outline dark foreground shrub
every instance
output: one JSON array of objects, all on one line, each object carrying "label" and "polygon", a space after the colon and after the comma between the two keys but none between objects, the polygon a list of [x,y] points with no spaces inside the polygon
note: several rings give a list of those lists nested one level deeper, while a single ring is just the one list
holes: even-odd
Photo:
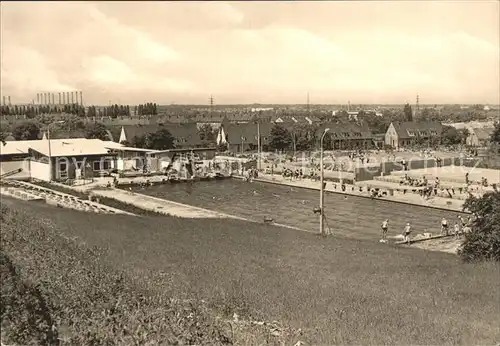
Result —
[{"label": "dark foreground shrub", "polygon": [[500,261],[500,192],[494,191],[485,194],[481,198],[477,198],[471,195],[464,204],[464,208],[470,211],[476,216],[472,226],[472,232],[466,234],[464,243],[459,251],[459,255],[467,262],[471,262],[487,260]]}]

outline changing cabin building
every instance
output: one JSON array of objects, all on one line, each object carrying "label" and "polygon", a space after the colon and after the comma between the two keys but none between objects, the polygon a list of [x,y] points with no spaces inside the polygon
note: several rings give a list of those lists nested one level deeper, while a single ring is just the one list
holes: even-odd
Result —
[{"label": "changing cabin building", "polygon": [[[1,174],[10,174],[10,179],[25,180],[35,179],[46,181],[60,181],[86,179],[90,179],[109,175],[112,172],[118,172],[142,169],[146,161],[146,154],[152,150],[127,147],[114,142],[95,139],[73,138],[69,139],[33,140],[8,142],[0,147],[0,160]],[[9,173],[19,171],[16,175]]]}]

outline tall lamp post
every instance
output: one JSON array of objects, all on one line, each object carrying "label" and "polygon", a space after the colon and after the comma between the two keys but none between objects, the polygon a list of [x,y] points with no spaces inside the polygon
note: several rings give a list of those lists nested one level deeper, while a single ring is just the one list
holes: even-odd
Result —
[{"label": "tall lamp post", "polygon": [[320,234],[324,236],[324,174],[323,155],[324,157],[323,148],[323,144],[325,135],[329,132],[330,128],[326,128],[323,133],[320,140]]}]

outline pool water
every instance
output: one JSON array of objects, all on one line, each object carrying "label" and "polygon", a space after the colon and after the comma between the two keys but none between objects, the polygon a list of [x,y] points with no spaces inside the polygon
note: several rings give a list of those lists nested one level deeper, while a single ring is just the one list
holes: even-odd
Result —
[{"label": "pool water", "polygon": [[[319,215],[313,213],[313,208],[319,207],[319,191],[259,182],[246,182],[234,179],[226,180],[158,185],[146,188],[132,187],[135,192],[208,209],[218,211],[261,222],[266,217],[273,218],[275,222],[313,231],[319,230]],[[406,222],[411,222],[413,234],[429,231],[433,233],[439,233],[442,216],[446,217],[452,225],[460,213],[424,207],[355,196],[347,196],[335,193],[325,192],[325,205],[326,225],[333,234],[360,239],[379,239],[381,231],[381,224],[384,219],[389,218],[389,235],[401,234]]]}]

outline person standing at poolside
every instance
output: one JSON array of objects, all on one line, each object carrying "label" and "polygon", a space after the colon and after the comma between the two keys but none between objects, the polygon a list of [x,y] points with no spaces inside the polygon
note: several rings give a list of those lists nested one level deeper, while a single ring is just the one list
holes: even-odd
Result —
[{"label": "person standing at poolside", "polygon": [[382,226],[382,240],[385,241],[387,236],[388,228],[388,226],[389,220],[387,219],[383,221]]},{"label": "person standing at poolside", "polygon": [[458,238],[461,232],[461,227],[459,223],[460,222],[456,222],[454,226],[454,235],[456,239]]},{"label": "person standing at poolside", "polygon": [[446,235],[447,237],[448,233],[448,224],[447,219],[443,217],[441,221],[441,235]]},{"label": "person standing at poolside", "polygon": [[409,245],[410,245],[410,241],[411,227],[410,223],[407,223],[404,229],[403,236],[404,234],[404,241]]}]

